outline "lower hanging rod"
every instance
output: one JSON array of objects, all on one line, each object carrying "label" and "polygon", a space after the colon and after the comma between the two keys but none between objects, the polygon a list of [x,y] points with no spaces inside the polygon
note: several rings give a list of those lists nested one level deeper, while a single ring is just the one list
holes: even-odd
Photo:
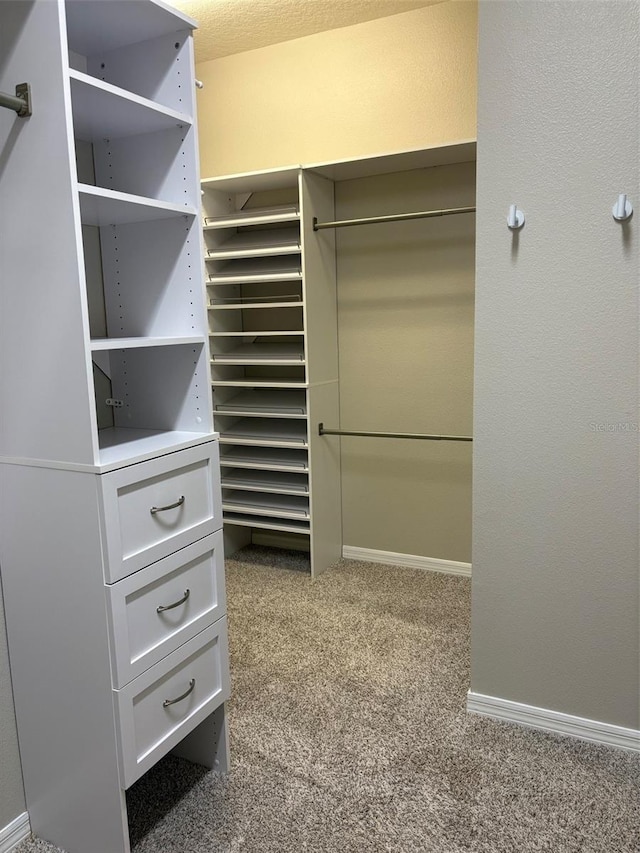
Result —
[{"label": "lower hanging rod", "polygon": [[10,109],[16,112],[19,117],[27,117],[32,114],[31,105],[31,98],[30,85],[26,83],[16,85],[16,90],[15,97],[0,91],[0,107]]},{"label": "lower hanging rod", "polygon": [[402,439],[427,440],[436,440],[466,442],[472,442],[473,438],[468,436],[437,435],[433,434],[407,433],[372,432],[326,429],[323,423],[318,424],[318,435],[334,435],[364,437],[389,438]]},{"label": "lower hanging rod", "polygon": [[325,229],[360,225],[429,218],[463,214],[476,212],[476,206],[469,207],[415,212],[363,218],[347,220],[324,222],[319,222],[315,216],[313,220],[313,230],[317,231]]}]

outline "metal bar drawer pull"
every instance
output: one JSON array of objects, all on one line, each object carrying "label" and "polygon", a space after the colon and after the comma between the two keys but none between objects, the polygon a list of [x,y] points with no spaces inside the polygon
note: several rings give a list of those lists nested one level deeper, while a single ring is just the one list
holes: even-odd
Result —
[{"label": "metal bar drawer pull", "polygon": [[176,508],[182,505],[185,501],[185,497],[181,496],[176,502],[168,505],[159,507],[154,507],[156,506],[150,508],[150,513],[153,515],[159,512],[161,512]]},{"label": "metal bar drawer pull", "polygon": [[173,699],[165,699],[163,702],[163,706],[164,708],[168,707],[185,699],[191,694],[195,687],[196,679],[192,678],[189,683],[189,688],[181,695]]},{"label": "metal bar drawer pull", "polygon": [[157,607],[157,613],[161,613],[175,608],[179,606],[187,601],[190,595],[190,590],[191,589],[187,588],[184,593],[181,599],[169,605],[161,605]]}]

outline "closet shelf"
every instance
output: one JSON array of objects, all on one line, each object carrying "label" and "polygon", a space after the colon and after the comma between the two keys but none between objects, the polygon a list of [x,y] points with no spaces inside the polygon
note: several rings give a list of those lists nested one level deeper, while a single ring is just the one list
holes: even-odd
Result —
[{"label": "closet shelf", "polygon": [[214,249],[210,249],[205,252],[205,261],[264,257],[288,255],[299,255],[301,252],[300,237],[297,229],[288,229],[279,233],[260,231],[251,233],[245,232],[237,234]]},{"label": "closet shelf", "polygon": [[164,346],[197,345],[202,346],[204,343],[204,338],[195,336],[187,336],[183,337],[131,337],[96,339],[92,340],[90,345],[92,351],[101,351],[159,347]]},{"label": "closet shelf", "polygon": [[139,134],[167,129],[182,125],[192,125],[191,117],[93,77],[77,70],[70,69],[73,120],[75,136],[81,140],[90,141],[131,136]]},{"label": "closet shelf", "polygon": [[257,493],[232,490],[230,491],[223,491],[222,502],[223,511],[261,515],[272,517],[309,519],[309,498],[305,496],[268,493]]},{"label": "closet shelf", "polygon": [[78,183],[78,189],[82,223],[86,225],[102,226],[135,223],[182,216],[194,217],[197,210],[187,205],[181,205],[110,190],[95,186]]},{"label": "closet shelf", "polygon": [[161,2],[141,3],[136,0],[121,0],[118,5],[117,15],[113,15],[113,8],[110,0],[95,0],[88,2],[81,0],[74,0],[65,4],[69,48],[73,51],[87,56],[95,53],[111,51],[119,47],[146,41],[170,34],[198,27],[195,20]]},{"label": "closet shelf", "polygon": [[244,365],[268,363],[274,365],[304,365],[304,348],[302,343],[294,343],[290,344],[282,343],[251,343],[238,346],[228,352],[211,354],[212,363],[235,365]]},{"label": "closet shelf", "polygon": [[209,338],[247,338],[270,337],[297,336],[302,337],[305,332],[301,329],[297,330],[285,330],[263,331],[214,331],[209,333]]},{"label": "closet shelf", "polygon": [[208,308],[213,310],[262,309],[268,309],[288,307],[293,307],[297,308],[303,306],[303,301],[301,295],[294,294],[290,294],[286,296],[245,297],[211,298]]},{"label": "closet shelf", "polygon": [[308,475],[288,472],[259,471],[249,474],[241,469],[232,469],[222,473],[221,483],[222,487],[251,492],[268,492],[280,494],[297,494],[308,495],[309,491]]},{"label": "closet shelf", "polygon": [[214,405],[214,411],[220,414],[271,414],[286,417],[306,417],[306,395],[304,391],[284,391],[277,389],[252,388],[251,390],[244,391],[221,403]]},{"label": "closet shelf", "polygon": [[251,470],[287,471],[308,472],[308,456],[305,450],[265,447],[250,447],[236,446],[228,449],[221,449],[220,462],[221,466],[226,466]]},{"label": "closet shelf", "polygon": [[219,216],[204,218],[204,231],[226,228],[280,223],[298,221],[300,217],[299,207],[292,205],[287,205],[268,208],[240,211]]},{"label": "closet shelf", "polygon": [[207,279],[207,284],[216,285],[251,283],[282,282],[302,280],[302,274],[299,257],[278,258],[245,259],[227,262],[223,267],[210,273]]},{"label": "closet shelf", "polygon": [[304,521],[291,519],[287,520],[279,520],[263,516],[251,515],[244,515],[234,512],[230,512],[224,511],[223,518],[225,523],[259,529],[275,530],[276,531],[309,534],[310,530],[310,525],[309,521]]},{"label": "closet shelf", "polygon": [[210,441],[213,437],[210,432],[199,433],[187,431],[148,430],[116,427],[102,429],[98,431],[99,451],[99,468],[103,473],[126,464],[132,464],[155,457],[162,453],[180,450],[191,446],[201,441]]},{"label": "closet shelf", "polygon": [[272,419],[247,419],[243,418],[228,426],[219,426],[221,443],[230,444],[244,444],[258,446],[274,446],[307,447],[306,421],[286,420],[279,421]]},{"label": "closet shelf", "polygon": [[302,380],[285,378],[265,377],[244,376],[239,378],[225,379],[213,378],[210,383],[215,387],[227,387],[250,388],[258,387],[274,389],[304,389],[308,387],[306,380]]}]

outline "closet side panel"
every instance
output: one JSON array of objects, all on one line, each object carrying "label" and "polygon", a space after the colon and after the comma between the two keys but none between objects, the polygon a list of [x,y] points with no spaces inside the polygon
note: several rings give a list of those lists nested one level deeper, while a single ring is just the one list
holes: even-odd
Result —
[{"label": "closet side panel", "polygon": [[340,418],[339,399],[335,235],[332,230],[313,231],[314,218],[321,222],[334,220],[335,210],[333,181],[308,172],[301,174],[301,201],[306,358],[309,387],[307,396],[308,414],[309,468],[311,523],[311,571],[314,576],[326,569],[342,556],[340,439],[335,436],[319,436],[318,426],[321,421],[329,428],[339,428]]},{"label": "closet side panel", "polygon": [[31,85],[33,115],[21,118],[13,111],[0,109],[0,257],[2,261],[2,285],[0,289],[0,364],[20,364],[20,370],[0,370],[0,456],[93,463],[94,406],[92,400],[90,363],[84,351],[85,326],[83,268],[78,202],[74,197],[75,163],[68,139],[72,139],[69,91],[63,6],[56,2],[2,2],[2,62],[0,66],[0,90],[13,93],[17,84],[27,82]]},{"label": "closet side panel", "polygon": [[[625,727],[640,728],[639,497],[638,440],[639,387],[638,356],[640,65],[640,3],[630,2],[584,4],[512,2],[481,3],[476,364],[475,408],[472,692]],[[627,193],[636,210],[627,225],[614,221],[611,209],[621,192]],[[505,227],[508,208],[515,202],[526,214],[525,226],[514,235]]]},{"label": "closet side panel", "polygon": [[[472,424],[475,216],[471,214],[345,227],[337,231],[341,427],[345,430],[471,435]],[[471,470],[472,448],[470,443],[362,437],[342,437],[343,524],[345,546],[467,563],[471,560]],[[474,205],[475,201],[475,164],[470,162],[339,182],[336,186],[336,218],[346,219]]]}]

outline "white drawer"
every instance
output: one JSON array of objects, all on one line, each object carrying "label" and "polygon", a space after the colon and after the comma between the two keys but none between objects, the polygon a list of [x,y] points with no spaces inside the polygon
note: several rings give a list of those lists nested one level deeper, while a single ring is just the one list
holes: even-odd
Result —
[{"label": "white drawer", "polygon": [[120,737],[119,741],[120,761],[123,787],[127,788],[142,775],[229,697],[228,647],[226,617],[222,618],[119,691],[114,691]]},{"label": "white drawer", "polygon": [[105,581],[112,583],[222,528],[219,479],[219,455],[217,442],[211,442],[120,469],[100,476],[100,489],[104,518],[105,556]]},{"label": "white drawer", "polygon": [[224,574],[223,534],[219,531],[106,588],[109,606],[114,687],[122,687],[224,615],[226,610]]}]

